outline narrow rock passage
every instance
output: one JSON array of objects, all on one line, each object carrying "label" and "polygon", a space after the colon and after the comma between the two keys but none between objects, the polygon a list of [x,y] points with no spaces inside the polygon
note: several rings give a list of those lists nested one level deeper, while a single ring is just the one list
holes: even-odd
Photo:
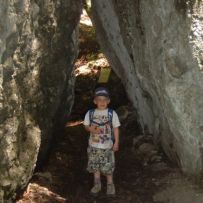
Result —
[{"label": "narrow rock passage", "polygon": [[179,170],[168,161],[158,144],[153,144],[153,135],[141,135],[138,123],[136,112],[126,98],[123,87],[113,72],[111,75],[109,85],[112,95],[112,102],[113,106],[117,111],[122,122],[121,129],[121,134],[120,149],[116,154],[116,168],[114,178],[117,194],[115,198],[109,198],[105,195],[106,189],[106,184],[104,176],[102,179],[102,191],[97,198],[89,196],[90,187],[91,189],[93,181],[92,176],[86,171],[87,159],[87,155],[86,151],[87,147],[88,133],[83,129],[82,120],[84,114],[92,104],[92,92],[97,82],[99,72],[101,69],[109,66],[103,55],[99,51],[98,45],[95,41],[95,34],[91,27],[84,25],[80,27],[80,52],[75,71],[76,75],[76,79],[75,94],[76,94],[74,106],[72,112],[65,127],[55,134],[57,138],[53,146],[48,160],[41,170],[36,172],[23,195],[17,199],[17,203],[109,203],[203,203],[203,194],[202,189],[183,176]]},{"label": "narrow rock passage", "polygon": [[165,158],[163,154],[156,146],[152,144],[152,137],[149,135],[135,137],[136,133],[136,126],[132,124],[135,118],[132,113],[123,123],[121,130],[121,142],[120,151],[116,153],[116,168],[114,177],[117,193],[116,198],[109,198],[105,196],[106,184],[104,177],[102,181],[103,188],[98,197],[94,198],[89,195],[89,191],[92,185],[92,176],[86,171],[87,157],[86,151],[88,134],[85,131],[81,121],[70,121],[66,127],[63,135],[61,134],[60,138],[56,144],[51,154],[47,165],[43,167],[42,171],[34,174],[33,178],[22,198],[16,203],[24,203],[31,202],[42,203],[46,202],[75,203],[147,203],[165,203],[169,202],[178,203],[198,203],[202,202],[202,193],[192,184],[181,175],[178,169],[171,166]]}]

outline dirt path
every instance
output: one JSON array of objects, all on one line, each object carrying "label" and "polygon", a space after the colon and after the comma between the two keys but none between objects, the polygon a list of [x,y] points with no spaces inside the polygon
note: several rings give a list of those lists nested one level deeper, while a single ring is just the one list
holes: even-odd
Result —
[{"label": "dirt path", "polygon": [[109,198],[105,195],[106,185],[105,178],[102,179],[103,187],[102,191],[98,197],[94,198],[89,195],[89,191],[92,185],[92,176],[86,171],[87,157],[86,151],[87,145],[87,135],[80,121],[70,123],[53,150],[48,162],[41,172],[36,173],[23,196],[17,203],[58,203],[109,203],[202,203],[203,198],[202,191],[180,174],[179,170],[171,166],[165,157],[151,141],[151,136],[141,136],[133,137],[133,126],[125,125],[121,128],[121,144],[120,151],[116,153],[116,168],[114,177],[117,193],[116,198]]}]

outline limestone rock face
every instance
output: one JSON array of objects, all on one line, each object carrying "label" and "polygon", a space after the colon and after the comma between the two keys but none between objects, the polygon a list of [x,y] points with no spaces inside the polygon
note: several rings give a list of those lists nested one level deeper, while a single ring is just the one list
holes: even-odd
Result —
[{"label": "limestone rock face", "polygon": [[67,115],[71,108],[73,101],[73,96],[74,78],[72,74],[72,69],[77,51],[77,35],[76,28],[79,18],[81,10],[81,0],[36,0],[32,1],[26,0],[16,0],[10,1],[0,0],[0,94],[0,194],[1,202],[13,195],[16,189],[21,187],[26,184],[31,176],[36,163],[38,152],[40,160],[46,153],[51,139],[55,115],[59,113],[59,105]]},{"label": "limestone rock face", "polygon": [[181,1],[177,0],[172,1],[152,0],[92,0],[93,8],[93,19],[96,27],[98,38],[103,49],[115,71],[121,78],[132,101],[138,112],[140,122],[145,132],[153,133],[157,141],[160,140],[165,151],[168,155],[180,165],[184,172],[191,174],[200,175],[203,169],[203,60],[202,56],[203,50],[203,5],[202,1],[196,0]]},{"label": "limestone rock face", "polygon": [[[186,1],[174,0],[92,0],[93,8],[93,18],[97,31],[99,41],[116,73],[120,76],[131,100],[138,112],[139,120],[144,132],[154,134],[156,141],[160,141],[166,153],[181,166],[185,173],[199,175],[203,172],[203,38],[203,3],[199,0],[190,0]],[[12,196],[17,189],[25,185],[31,176],[37,160],[41,160],[45,156],[52,139],[53,126],[56,122],[55,118],[63,118],[63,114],[69,114],[74,98],[74,77],[72,73],[72,69],[77,52],[77,25],[81,10],[81,0],[16,0],[10,1],[0,0],[0,120],[0,202]]]}]

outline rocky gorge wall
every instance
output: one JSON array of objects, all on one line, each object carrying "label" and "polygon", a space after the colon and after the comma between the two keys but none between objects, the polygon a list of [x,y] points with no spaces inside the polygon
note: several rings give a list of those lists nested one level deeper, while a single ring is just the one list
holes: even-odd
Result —
[{"label": "rocky gorge wall", "polygon": [[80,0],[14,0],[12,1],[0,0],[0,94],[0,202],[13,196],[16,190],[25,186],[31,177],[36,164],[37,159],[42,160],[45,156],[50,144],[56,115],[60,115],[59,108],[63,108],[65,114],[69,113],[73,102],[74,78],[72,73],[72,69],[77,52],[77,31],[76,27],[79,20],[82,5]]},{"label": "rocky gorge wall", "polygon": [[[156,143],[160,141],[165,151],[171,159],[177,162],[186,174],[202,175],[203,165],[203,66],[202,60],[203,46],[202,40],[203,26],[203,3],[199,0],[112,0],[92,0],[94,25],[96,26],[99,41],[114,70],[122,80],[127,92],[139,115],[139,121],[143,128],[144,133],[153,133]],[[26,184],[32,175],[37,159],[41,160],[45,157],[52,138],[53,127],[56,123],[56,118],[63,118],[64,109],[66,114],[70,113],[74,97],[74,77],[72,73],[72,69],[77,52],[77,25],[82,7],[80,0],[16,0],[10,1],[0,0],[0,120],[0,201],[7,199],[15,193],[16,189],[21,188]]]},{"label": "rocky gorge wall", "polygon": [[201,175],[203,170],[203,66],[202,56],[203,50],[203,5],[202,1],[196,0],[180,1],[182,0],[103,0],[92,0],[93,21],[97,31],[98,39],[107,57],[115,72],[119,75],[123,82],[130,98],[137,110],[139,115],[139,119],[145,133],[150,133],[154,134],[156,143],[160,141],[165,151],[170,158],[179,164],[183,171],[188,174]]}]

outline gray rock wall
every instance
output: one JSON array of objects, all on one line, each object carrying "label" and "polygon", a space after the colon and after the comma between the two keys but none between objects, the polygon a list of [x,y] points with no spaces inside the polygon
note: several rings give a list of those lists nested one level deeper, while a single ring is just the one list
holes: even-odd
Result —
[{"label": "gray rock wall", "polygon": [[97,31],[98,38],[102,47],[115,71],[121,78],[132,101],[138,112],[140,121],[145,132],[154,133],[156,142],[161,141],[163,148],[170,158],[178,163],[184,172],[189,174],[200,175],[203,170],[203,60],[202,56],[203,52],[203,11],[203,1],[195,0],[182,1],[178,0],[101,0],[92,0],[93,8],[93,18]]},{"label": "gray rock wall", "polygon": [[[203,59],[203,33],[203,3],[199,0],[190,0],[186,1],[174,0],[93,0],[93,17],[97,30],[98,37],[105,52],[116,73],[120,76],[132,101],[138,112],[140,123],[145,133],[154,133],[156,142],[160,141],[166,153],[181,166],[184,172],[190,174],[201,175],[203,167]],[[0,201],[7,199],[15,194],[16,189],[23,187],[29,180],[35,167],[37,157],[40,161],[45,156],[50,143],[56,116],[63,118],[63,114],[69,114],[73,101],[74,78],[72,70],[77,51],[77,24],[81,10],[81,0],[16,0],[10,1],[0,0],[0,118]]]},{"label": "gray rock wall", "polygon": [[47,151],[51,138],[55,116],[58,112],[59,106],[63,105],[64,109],[64,113],[68,114],[71,108],[73,101],[73,96],[74,78],[72,74],[72,69],[77,51],[77,35],[76,28],[79,18],[81,10],[81,0],[14,0],[12,1],[0,0],[0,86],[0,202],[14,195],[15,190],[25,186],[30,178],[35,167],[36,162],[39,152],[39,159],[43,158]]}]

